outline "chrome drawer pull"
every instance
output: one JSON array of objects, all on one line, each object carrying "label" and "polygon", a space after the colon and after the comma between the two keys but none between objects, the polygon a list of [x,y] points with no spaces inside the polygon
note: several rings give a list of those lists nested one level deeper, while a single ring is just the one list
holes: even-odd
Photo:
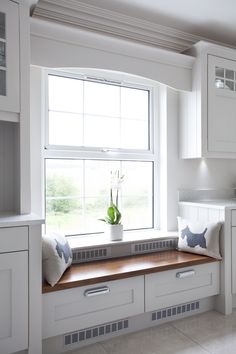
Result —
[{"label": "chrome drawer pull", "polygon": [[191,277],[195,275],[195,271],[193,270],[188,270],[190,271],[185,271],[176,273],[176,277],[179,278],[184,278]]},{"label": "chrome drawer pull", "polygon": [[89,297],[98,295],[105,294],[110,292],[110,290],[108,286],[103,286],[105,287],[101,287],[85,290],[84,292],[84,296]]}]

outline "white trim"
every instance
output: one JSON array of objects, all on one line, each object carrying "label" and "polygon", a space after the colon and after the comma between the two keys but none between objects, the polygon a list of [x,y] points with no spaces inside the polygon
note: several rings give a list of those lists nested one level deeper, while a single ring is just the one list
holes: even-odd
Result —
[{"label": "white trim", "polygon": [[124,72],[163,83],[176,89],[191,91],[192,87],[192,69],[195,59],[189,55],[180,54],[130,41],[126,41],[119,38],[87,31],[80,29],[46,21],[35,18],[31,20],[31,63],[38,66],[56,68],[92,68],[116,71],[124,73]]},{"label": "white trim", "polygon": [[81,46],[87,48],[91,48],[117,54],[121,54],[119,50],[120,49],[119,45],[123,45],[122,55],[138,58],[158,63],[163,63],[163,64],[176,66],[180,68],[192,69],[195,59],[193,56],[173,52],[156,47],[144,45],[140,43],[125,41],[119,38],[114,37],[102,34],[99,34],[88,31],[82,29],[64,26],[62,24],[54,23],[34,17],[30,19],[30,31],[31,37],[47,39]]},{"label": "white trim", "polygon": [[36,7],[32,16],[64,24],[108,34],[154,46],[156,46],[173,51],[180,52],[190,47],[201,39],[201,37],[172,28],[157,24],[156,23],[126,15],[99,7],[73,0],[41,0]]}]

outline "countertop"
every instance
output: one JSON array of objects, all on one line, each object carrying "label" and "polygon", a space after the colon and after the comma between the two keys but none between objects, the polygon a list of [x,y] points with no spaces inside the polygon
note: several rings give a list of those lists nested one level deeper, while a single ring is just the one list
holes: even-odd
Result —
[{"label": "countertop", "polygon": [[42,224],[44,223],[44,219],[39,216],[35,214],[21,214],[23,215],[14,214],[0,213],[0,228],[7,227],[20,226],[27,225],[31,225]]},{"label": "countertop", "polygon": [[236,209],[236,198],[232,198],[230,199],[210,199],[204,200],[206,199],[200,200],[184,201],[180,201],[179,204],[190,205],[196,205],[214,208],[221,209],[225,209],[227,208],[232,209]]}]

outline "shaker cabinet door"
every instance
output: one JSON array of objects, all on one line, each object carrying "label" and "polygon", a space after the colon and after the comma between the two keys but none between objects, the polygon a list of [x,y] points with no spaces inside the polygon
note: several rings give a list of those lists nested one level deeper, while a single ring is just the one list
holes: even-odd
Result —
[{"label": "shaker cabinet door", "polygon": [[225,152],[236,153],[236,76],[236,61],[226,59],[208,54],[208,150],[211,152]]},{"label": "shaker cabinet door", "polygon": [[0,354],[7,354],[23,350],[28,347],[28,251],[23,251],[21,252],[6,253],[0,255]]}]

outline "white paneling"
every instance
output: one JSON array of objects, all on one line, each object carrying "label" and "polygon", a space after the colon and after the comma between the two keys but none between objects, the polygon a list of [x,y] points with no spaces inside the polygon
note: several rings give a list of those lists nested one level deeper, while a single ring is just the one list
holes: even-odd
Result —
[{"label": "white paneling", "polygon": [[19,178],[17,168],[17,161],[18,139],[17,124],[13,123],[4,122],[0,121],[0,212],[5,211],[3,212],[12,211],[16,211],[18,207],[18,189],[17,189]]},{"label": "white paneling", "polygon": [[209,209],[207,208],[203,208],[199,207],[198,212],[198,216],[200,221],[204,222],[208,222],[209,220]]},{"label": "white paneling", "polygon": [[222,220],[221,215],[221,210],[219,209],[209,209],[209,222],[217,222]]}]

